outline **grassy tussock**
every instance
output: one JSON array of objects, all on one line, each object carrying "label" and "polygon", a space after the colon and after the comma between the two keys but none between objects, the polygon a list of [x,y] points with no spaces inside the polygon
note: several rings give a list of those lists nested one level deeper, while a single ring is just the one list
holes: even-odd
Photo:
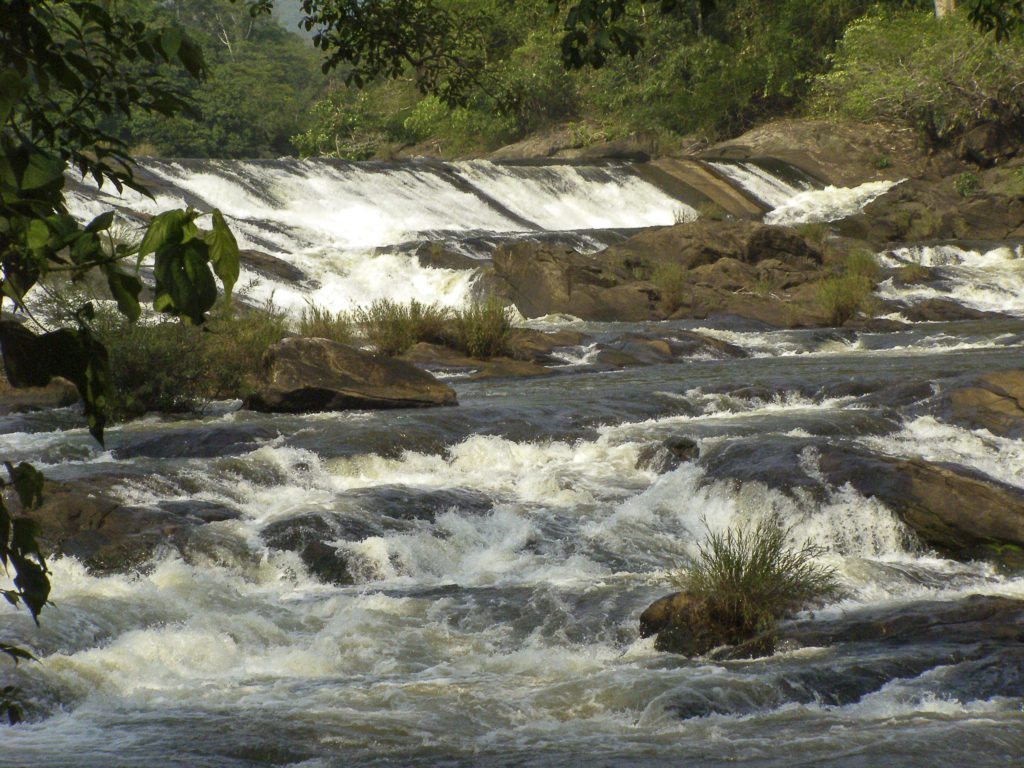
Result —
[{"label": "grassy tussock", "polygon": [[817,297],[818,304],[830,325],[841,326],[861,312],[870,310],[872,303],[873,291],[881,273],[880,268],[871,251],[857,250],[849,254],[840,274],[822,281],[819,285]]},{"label": "grassy tussock", "polygon": [[310,303],[301,312],[298,323],[298,332],[300,336],[311,338],[323,338],[345,344],[351,344],[354,337],[354,331],[352,318],[348,313],[340,312],[333,312],[323,307]]},{"label": "grassy tussock", "polygon": [[483,302],[477,303],[455,314],[453,322],[457,347],[470,357],[487,359],[504,354],[512,326],[512,311],[499,298],[491,296]]},{"label": "grassy tussock", "polygon": [[807,543],[792,549],[786,544],[790,533],[775,516],[766,516],[755,524],[718,532],[709,531],[704,541],[698,545],[698,555],[675,574],[674,580],[680,589],[699,602],[708,621],[720,627],[735,643],[747,639],[759,632],[769,630],[781,619],[815,602],[837,597],[840,593],[834,570],[814,562],[822,550]]},{"label": "grassy tussock", "polygon": [[651,275],[651,281],[658,291],[668,313],[672,313],[687,304],[686,299],[689,282],[686,271],[681,265],[674,263],[663,263],[656,266]]}]

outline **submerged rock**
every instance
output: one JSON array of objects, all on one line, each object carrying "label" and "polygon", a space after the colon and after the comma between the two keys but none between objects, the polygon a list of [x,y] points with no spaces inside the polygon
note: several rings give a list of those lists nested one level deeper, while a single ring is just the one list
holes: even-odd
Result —
[{"label": "submerged rock", "polygon": [[309,338],[288,338],[271,347],[265,355],[258,390],[246,402],[247,407],[258,411],[295,413],[332,410],[414,408],[457,404],[455,392],[426,372],[404,361],[373,355],[327,339]]},{"label": "submerged rock", "polygon": [[[735,645],[742,640],[752,641],[751,636],[738,636],[736,627],[717,621],[710,615],[704,602],[684,592],[675,592],[652,603],[640,616],[640,637],[656,635],[655,649],[691,657],[703,655],[716,648]],[[747,648],[750,657],[769,655],[774,651],[774,643],[770,637],[763,637],[757,644]]]},{"label": "submerged rock", "polygon": [[676,436],[666,439],[661,443],[650,445],[641,450],[636,461],[637,469],[651,470],[659,474],[666,473],[678,467],[683,463],[695,460],[699,455],[699,447],[696,441],[686,436]]}]

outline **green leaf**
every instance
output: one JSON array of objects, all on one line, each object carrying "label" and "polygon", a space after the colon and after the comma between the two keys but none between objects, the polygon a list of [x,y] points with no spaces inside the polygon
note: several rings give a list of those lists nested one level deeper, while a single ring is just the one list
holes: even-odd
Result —
[{"label": "green leaf", "polygon": [[46,153],[33,149],[28,156],[28,162],[20,177],[19,188],[26,191],[50,188],[63,188],[65,163],[59,156]]},{"label": "green leaf", "polygon": [[114,211],[108,211],[97,216],[84,228],[86,232],[95,233],[109,229],[113,222],[114,216]]},{"label": "green leaf", "polygon": [[22,99],[27,91],[27,87],[21,76],[14,70],[8,69],[0,72],[0,123],[7,121],[18,101]]},{"label": "green leaf", "polygon": [[[25,660],[34,661],[37,659],[31,653],[19,647],[10,645],[5,643],[0,643],[0,653],[4,653],[11,657],[16,663],[20,660]],[[8,690],[5,688],[4,693]]]},{"label": "green leaf", "polygon": [[206,313],[213,305],[217,296],[216,284],[209,266],[209,251],[205,242],[195,238],[182,245],[170,244],[164,246],[157,252],[154,272],[156,280],[156,295],[153,306],[159,310],[185,317],[198,325],[204,322]]},{"label": "green leaf", "polygon": [[132,322],[136,322],[141,314],[139,298],[143,285],[137,275],[131,274],[112,264],[105,264],[103,268],[111,294],[117,302],[119,311]]},{"label": "green leaf", "polygon": [[176,27],[170,27],[163,30],[160,37],[160,44],[164,54],[169,61],[176,57],[182,44],[183,36],[181,29]]},{"label": "green leaf", "polygon": [[238,246],[233,234],[227,225],[219,209],[213,209],[213,230],[207,234],[205,239],[209,249],[209,256],[215,273],[220,279],[223,285],[225,293],[229,298],[234,285],[238,279],[240,271],[240,256]]},{"label": "green leaf", "polygon": [[139,263],[146,256],[157,251],[166,245],[182,242],[184,226],[189,219],[187,211],[179,209],[164,212],[153,218],[139,247],[138,257]]},{"label": "green leaf", "polygon": [[48,243],[51,235],[49,227],[44,219],[32,219],[29,223],[26,232],[26,245],[31,249],[37,249],[45,247]]}]

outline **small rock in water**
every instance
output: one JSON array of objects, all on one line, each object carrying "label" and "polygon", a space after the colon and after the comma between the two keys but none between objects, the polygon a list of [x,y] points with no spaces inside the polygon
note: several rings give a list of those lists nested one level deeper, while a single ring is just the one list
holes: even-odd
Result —
[{"label": "small rock in water", "polygon": [[641,450],[636,462],[636,468],[642,470],[650,470],[662,474],[674,470],[683,463],[695,460],[699,455],[699,446],[693,439],[683,436],[673,436],[658,444],[650,445]]}]

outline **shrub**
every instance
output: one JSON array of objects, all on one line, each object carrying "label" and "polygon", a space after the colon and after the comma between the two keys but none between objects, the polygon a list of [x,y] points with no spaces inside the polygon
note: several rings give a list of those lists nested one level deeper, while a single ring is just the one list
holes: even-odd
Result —
[{"label": "shrub", "polygon": [[411,315],[409,306],[385,299],[375,300],[369,307],[363,307],[354,311],[353,317],[363,336],[374,348],[378,354],[393,356],[401,355],[416,343],[415,325]]},{"label": "shrub", "polygon": [[438,344],[449,343],[451,334],[452,311],[436,303],[427,305],[413,299],[409,305],[409,315],[413,324],[416,341],[420,341]]},{"label": "shrub", "polygon": [[204,330],[199,335],[199,351],[203,361],[204,370],[199,391],[200,400],[212,399],[242,398],[252,391],[262,363],[263,355],[270,346],[280,341],[287,333],[287,315],[268,299],[261,307],[251,307],[235,302],[216,305]]},{"label": "shrub", "polygon": [[953,182],[954,189],[962,198],[970,197],[977,193],[980,187],[980,180],[977,174],[972,172],[965,172],[956,176]]},{"label": "shrub", "polygon": [[300,313],[298,326],[299,336],[308,337],[323,338],[345,344],[351,344],[353,337],[353,324],[352,319],[347,313],[341,312],[334,313],[323,307],[310,303]]},{"label": "shrub", "polygon": [[820,222],[807,222],[796,225],[795,229],[800,236],[818,246],[823,246],[827,238],[829,231],[829,224]]},{"label": "shrub", "polygon": [[786,546],[790,533],[774,515],[767,515],[754,524],[730,529],[722,533],[710,531],[699,545],[697,557],[686,563],[673,577],[676,584],[699,607],[704,620],[716,627],[724,641],[733,644],[749,639],[759,632],[770,631],[777,621],[814,602],[836,597],[840,594],[834,569],[815,563],[822,550],[808,543],[794,549]]},{"label": "shrub", "polygon": [[496,296],[489,296],[485,301],[476,303],[456,313],[454,319],[456,342],[459,349],[470,357],[485,359],[500,355],[505,349],[512,326],[512,309],[508,307]]},{"label": "shrub", "polygon": [[861,275],[846,273],[841,275],[823,280],[819,285],[817,297],[818,303],[830,325],[839,326],[844,324],[867,306],[871,297],[873,286],[870,280]]},{"label": "shrub", "polygon": [[898,285],[913,285],[928,281],[932,276],[932,270],[919,264],[913,263],[899,267],[894,274],[894,283]]},{"label": "shrub", "polygon": [[980,122],[991,121],[1011,128],[1024,119],[1024,94],[1019,75],[1024,68],[1024,41],[1010,40],[998,43],[971,24],[963,13],[937,21],[929,11],[896,12],[877,10],[850,24],[834,54],[832,71],[816,79],[813,106],[818,112],[831,113],[863,120],[909,121],[916,126],[930,143],[943,144]]},{"label": "shrub", "polygon": [[651,281],[658,290],[666,309],[670,314],[686,304],[685,298],[689,282],[686,271],[681,265],[669,262],[656,265],[651,276]]},{"label": "shrub", "polygon": [[846,274],[855,275],[860,276],[875,284],[879,278],[881,273],[880,267],[873,253],[869,250],[861,248],[851,251],[845,260],[844,270]]}]

